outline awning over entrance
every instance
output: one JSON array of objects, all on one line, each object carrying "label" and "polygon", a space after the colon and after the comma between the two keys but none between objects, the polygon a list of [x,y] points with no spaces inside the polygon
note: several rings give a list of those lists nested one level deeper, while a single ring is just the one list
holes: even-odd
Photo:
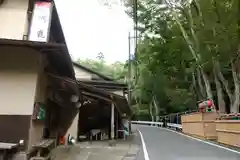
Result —
[{"label": "awning over entrance", "polygon": [[76,81],[66,77],[60,77],[50,73],[47,73],[48,77],[50,81],[50,84],[55,88],[59,90],[65,90],[74,94],[77,94],[79,97],[79,93],[80,93],[78,89],[78,85]]},{"label": "awning over entrance", "polygon": [[[73,120],[75,116],[78,112],[78,103],[81,103],[81,99],[78,97],[81,97],[81,94],[79,90],[78,85],[76,81],[66,77],[60,77],[49,73],[47,74],[49,82],[48,89],[48,96],[47,96],[51,101],[51,103],[49,103],[49,107],[52,108],[55,115],[53,116],[57,117],[56,123],[54,122],[51,127],[58,127],[58,128],[61,132],[63,134],[67,131]],[[58,105],[56,107],[55,103],[56,104]],[[51,107],[55,107],[54,109]]]},{"label": "awning over entrance", "polygon": [[98,99],[104,100],[110,102],[112,102],[112,99],[110,94],[103,90],[102,90],[90,85],[88,85],[80,81],[78,81],[78,85],[81,93],[85,96]]},{"label": "awning over entrance", "polygon": [[104,81],[100,80],[102,81],[98,80],[84,80],[76,79],[88,85],[94,86],[94,87],[102,89],[113,90],[127,90],[128,88],[127,84],[123,83],[121,83],[113,81]]},{"label": "awning over entrance", "polygon": [[132,113],[129,105],[127,99],[123,96],[122,96],[112,93],[113,97],[113,101],[114,101],[116,106],[119,108],[120,108],[122,115],[122,116],[126,116],[131,117],[132,115]]},{"label": "awning over entrance", "polygon": [[122,116],[126,115],[130,117],[131,115],[131,110],[127,101],[125,97],[123,96],[118,95],[107,91],[102,89],[99,89],[93,86],[89,85],[86,84],[80,81],[78,81],[79,88],[82,95],[89,97],[92,97],[107,101],[107,102],[114,103],[118,111]]}]

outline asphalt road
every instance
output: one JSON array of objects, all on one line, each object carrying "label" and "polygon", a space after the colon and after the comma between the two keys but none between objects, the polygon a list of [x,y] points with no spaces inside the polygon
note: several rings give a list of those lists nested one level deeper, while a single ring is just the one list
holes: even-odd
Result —
[{"label": "asphalt road", "polygon": [[[146,126],[133,126],[138,128],[142,134],[144,141],[145,141],[146,149],[148,153],[149,160],[240,160],[240,154],[235,153],[218,147],[209,145],[187,137],[181,135],[164,129]],[[144,153],[143,148],[141,148],[137,160],[144,160]]]}]

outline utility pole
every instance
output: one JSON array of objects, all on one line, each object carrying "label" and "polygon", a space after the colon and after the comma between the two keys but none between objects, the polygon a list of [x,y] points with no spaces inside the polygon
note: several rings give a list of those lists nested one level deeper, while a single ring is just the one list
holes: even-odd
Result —
[{"label": "utility pole", "polygon": [[129,44],[127,45],[129,45],[129,49],[128,62],[128,102],[130,107],[131,105],[131,36],[129,31],[128,40]]},{"label": "utility pole", "polygon": [[[137,51],[137,46],[138,34],[137,30],[138,26],[138,22],[137,9],[138,11],[137,2],[139,0],[134,0],[133,6],[134,22],[134,31],[135,45],[134,43],[135,48],[134,55],[136,61]],[[137,60],[135,63],[135,76],[137,79],[137,73],[138,75],[137,70]]]},{"label": "utility pole", "polygon": [[[128,103],[130,108],[131,106],[131,97],[132,99],[131,94],[131,81],[132,83],[131,78],[131,36],[130,31],[128,37],[129,46],[129,50],[128,65]],[[131,118],[129,121],[129,134],[131,134]]]},{"label": "utility pole", "polygon": [[[132,66],[131,49],[131,37],[132,39],[130,32],[129,33],[128,38],[129,46],[129,50],[128,67],[128,101],[130,108],[131,106],[131,102],[132,98],[131,94],[132,84]],[[134,17],[134,33],[135,43],[133,44],[135,44],[134,48],[135,46],[134,56],[136,61],[137,45],[137,0],[134,0],[133,6],[131,7],[133,7]],[[129,129],[129,133],[131,133],[131,120],[130,118]],[[134,66],[136,67],[135,74],[137,74],[137,66]],[[137,65],[137,63],[135,64]]]}]

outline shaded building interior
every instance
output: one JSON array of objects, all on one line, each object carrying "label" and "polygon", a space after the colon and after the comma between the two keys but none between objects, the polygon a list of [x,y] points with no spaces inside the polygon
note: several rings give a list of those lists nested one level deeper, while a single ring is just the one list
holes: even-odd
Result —
[{"label": "shaded building interior", "polygon": [[[93,86],[85,84],[85,83],[78,81],[80,89],[82,92],[82,96],[89,100],[89,101],[79,109],[78,130],[78,134],[77,132],[78,137],[82,135],[88,135],[89,131],[98,129],[102,132],[105,133],[108,139],[115,138],[121,138],[119,135],[118,130],[122,129],[122,119],[127,117],[127,116],[131,117],[131,111],[128,105],[128,103],[125,97],[114,93],[107,90],[97,88]],[[111,138],[111,128],[112,122],[114,127],[113,129],[114,133]],[[113,117],[113,122],[112,120]]]},{"label": "shaded building interior", "polygon": [[99,130],[99,132],[104,133],[108,139],[117,138],[119,137],[118,130],[122,129],[122,119],[126,119],[131,116],[131,112],[126,98],[127,84],[123,83],[116,82],[112,79],[106,76],[92,70],[79,64],[73,62],[75,74],[81,95],[81,99],[83,100],[83,105],[79,108],[79,112],[74,119],[72,124],[67,133],[72,135],[80,140],[79,136],[80,137],[86,137],[89,141],[89,134],[93,131]]}]

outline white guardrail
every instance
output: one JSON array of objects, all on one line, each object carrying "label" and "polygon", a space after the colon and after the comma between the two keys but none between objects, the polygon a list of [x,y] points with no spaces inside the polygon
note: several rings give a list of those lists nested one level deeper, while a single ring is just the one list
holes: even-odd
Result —
[{"label": "white guardrail", "polygon": [[[151,125],[158,126],[162,127],[163,126],[163,122],[159,122],[145,121],[131,121],[132,124],[136,124],[147,125]],[[182,129],[182,125],[180,124],[171,123],[167,123],[167,127],[172,128],[178,129]]]}]

